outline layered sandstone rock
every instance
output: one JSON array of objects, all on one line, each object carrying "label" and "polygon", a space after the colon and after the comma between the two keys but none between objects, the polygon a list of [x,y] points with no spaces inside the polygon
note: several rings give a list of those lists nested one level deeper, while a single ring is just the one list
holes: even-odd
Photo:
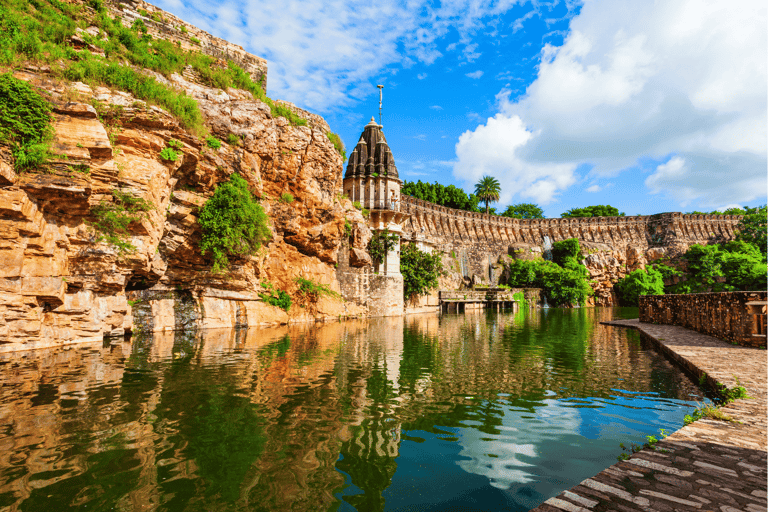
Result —
[{"label": "layered sandstone rock", "polygon": [[[170,114],[124,93],[77,83],[56,82],[41,74],[18,72],[17,77],[28,81],[49,96],[54,106],[54,151],[60,155],[45,172],[16,175],[7,152],[0,155],[0,351],[100,339],[106,335],[120,335],[135,328],[162,330],[197,327],[252,326],[365,314],[362,307],[327,297],[308,308],[294,307],[287,313],[260,300],[261,283],[266,282],[295,294],[298,276],[338,289],[335,266],[340,245],[352,225],[352,249],[363,250],[371,235],[361,214],[340,196],[342,160],[325,133],[314,128],[292,126],[283,118],[272,118],[269,107],[245,91],[208,89],[174,74],[169,82],[197,100],[212,134],[222,140],[235,133],[242,142],[238,145],[223,144],[219,149],[208,148],[204,139],[184,130]],[[253,257],[231,260],[230,273],[212,274],[211,261],[200,253],[197,212],[214,190],[236,172],[245,178],[271,218],[272,240]],[[113,201],[114,189],[147,199],[154,207],[143,220],[128,227],[135,252],[123,255],[101,239],[94,227],[93,207]],[[158,155],[172,138],[181,142],[179,159],[166,163]],[[296,200],[286,205],[279,200],[283,193],[291,193]]]}]

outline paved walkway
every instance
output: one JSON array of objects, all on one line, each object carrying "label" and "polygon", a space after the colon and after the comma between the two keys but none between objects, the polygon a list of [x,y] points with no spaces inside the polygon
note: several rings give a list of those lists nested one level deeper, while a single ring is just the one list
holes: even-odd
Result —
[{"label": "paved walkway", "polygon": [[655,450],[645,449],[614,465],[534,509],[541,512],[656,511],[671,511],[766,512],[767,468],[766,414],[767,354],[765,350],[735,346],[709,336],[676,326],[641,323],[637,320],[618,320],[604,324],[640,329],[656,341],[657,348],[697,377],[706,372],[707,383],[713,387],[717,381],[730,387],[737,386],[736,377],[754,399],[735,400],[721,410],[739,423],[704,419],[686,426],[658,443]]}]

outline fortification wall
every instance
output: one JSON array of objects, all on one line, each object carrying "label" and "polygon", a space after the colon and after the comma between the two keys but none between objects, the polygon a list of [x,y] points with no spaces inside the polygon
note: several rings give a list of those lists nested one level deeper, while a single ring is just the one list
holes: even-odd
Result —
[{"label": "fortification wall", "polygon": [[497,260],[503,255],[519,256],[521,252],[540,252],[546,236],[552,243],[571,238],[578,239],[585,253],[584,263],[589,270],[596,294],[595,305],[612,305],[616,303],[612,290],[613,284],[627,273],[663,256],[676,256],[682,254],[693,244],[708,244],[731,240],[735,237],[735,228],[742,217],[730,215],[687,215],[676,212],[644,216],[541,219],[514,219],[448,208],[408,196],[402,195],[401,210],[411,216],[404,224],[402,239],[422,245],[428,245],[455,258],[460,274],[471,282],[497,283],[502,270]]}]

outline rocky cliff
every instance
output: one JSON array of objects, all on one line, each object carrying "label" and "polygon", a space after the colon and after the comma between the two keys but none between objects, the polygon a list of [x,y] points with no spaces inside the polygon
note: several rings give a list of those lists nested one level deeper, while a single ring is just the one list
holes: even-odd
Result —
[{"label": "rocky cliff", "polygon": [[[340,194],[343,159],[330,141],[319,116],[305,126],[293,126],[286,118],[275,116],[269,106],[244,90],[214,88],[196,83],[194,74],[172,74],[169,78],[153,73],[158,81],[196,100],[204,119],[205,131],[223,142],[219,148],[208,147],[204,135],[186,130],[174,116],[123,91],[63,80],[47,67],[27,65],[12,74],[35,87],[53,106],[53,160],[37,170],[17,174],[8,150],[0,151],[0,351],[100,339],[137,329],[167,330],[180,328],[250,326],[365,314],[364,308],[329,296],[286,312],[261,301],[262,282],[295,295],[299,276],[338,290],[336,267],[339,249],[352,228],[352,243],[361,249],[370,236],[363,216]],[[229,179],[233,172],[242,175],[270,218],[271,240],[253,256],[234,260],[228,273],[212,273],[210,259],[201,255],[198,211],[219,184]],[[136,249],[123,255],[94,229],[96,207],[115,202],[115,190],[148,200],[152,208],[141,221],[129,224],[129,241]],[[172,140],[179,141],[176,161],[164,160],[158,155]]]}]

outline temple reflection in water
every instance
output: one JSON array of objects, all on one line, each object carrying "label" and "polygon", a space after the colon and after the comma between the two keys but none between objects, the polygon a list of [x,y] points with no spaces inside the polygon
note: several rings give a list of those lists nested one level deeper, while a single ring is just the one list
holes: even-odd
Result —
[{"label": "temple reflection in water", "polygon": [[[475,481],[500,494],[492,499],[529,506],[549,492],[547,478],[557,479],[545,458],[557,441],[591,447],[605,438],[623,438],[641,422],[651,432],[661,423],[681,420],[680,401],[697,397],[695,387],[657,354],[644,348],[639,336],[597,324],[599,315],[612,316],[608,309],[492,314],[394,317],[257,330],[159,333],[112,345],[91,345],[2,356],[0,416],[0,507],[15,510],[117,509],[124,510],[322,510],[341,504],[343,510],[377,510],[418,503],[425,486],[439,488],[446,500]],[[560,448],[579,460],[582,456],[571,448]]]}]

